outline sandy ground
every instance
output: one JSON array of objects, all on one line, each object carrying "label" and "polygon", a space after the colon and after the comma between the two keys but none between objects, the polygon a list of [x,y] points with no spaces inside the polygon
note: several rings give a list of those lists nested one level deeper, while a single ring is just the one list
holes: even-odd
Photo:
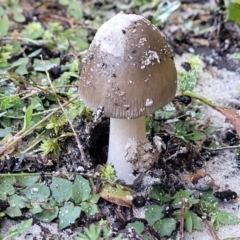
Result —
[{"label": "sandy ground", "polygon": [[[204,64],[202,65],[203,71],[196,87],[194,91],[210,99],[219,104],[223,104],[227,106],[230,102],[240,97],[239,84],[240,86],[240,73],[230,72],[225,69],[221,69],[213,68],[212,74],[210,71],[204,70]],[[225,150],[220,152],[217,156],[212,158],[207,164],[206,169],[207,171],[215,181],[216,184],[220,186],[220,190],[225,190],[230,189],[236,192],[240,196],[240,169],[236,167],[235,153],[229,150]],[[216,127],[216,130],[223,131],[228,128],[231,128],[231,124],[227,123],[225,117],[221,114],[210,108],[211,107],[204,106],[204,111],[210,118],[211,124]],[[233,226],[222,226],[216,233],[221,240],[226,238],[237,237],[240,239],[240,223]],[[196,231],[192,233],[185,233],[185,240],[210,240],[214,239],[205,225],[203,232]],[[219,205],[222,210],[233,213],[239,217],[240,217],[240,200],[233,202],[220,203]],[[176,65],[178,69],[181,69],[181,63],[187,59],[191,55],[185,54],[182,56],[176,56]]]}]

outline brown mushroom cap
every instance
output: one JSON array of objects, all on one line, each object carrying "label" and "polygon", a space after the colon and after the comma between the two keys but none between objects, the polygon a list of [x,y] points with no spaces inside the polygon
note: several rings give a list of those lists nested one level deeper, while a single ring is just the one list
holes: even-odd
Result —
[{"label": "brown mushroom cap", "polygon": [[79,91],[80,97],[89,108],[95,111],[99,107],[103,107],[105,115],[112,118],[135,118],[149,114],[154,112],[168,103],[174,98],[177,84],[177,79],[176,70],[173,59],[173,55],[167,43],[161,35],[157,28],[146,19],[139,15],[119,13],[101,26],[95,36],[86,56],[80,78]]}]

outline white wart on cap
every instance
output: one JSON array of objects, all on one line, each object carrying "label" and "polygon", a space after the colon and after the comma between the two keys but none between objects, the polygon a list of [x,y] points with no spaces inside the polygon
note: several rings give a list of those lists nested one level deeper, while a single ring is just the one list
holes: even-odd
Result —
[{"label": "white wart on cap", "polygon": [[174,98],[177,84],[176,82],[177,76],[172,53],[167,43],[156,27],[143,17],[138,15],[119,13],[101,26],[97,32],[86,56],[80,78],[79,89],[80,96],[87,106],[94,111],[99,107],[103,107],[105,115],[111,118],[126,118],[131,119],[146,115],[154,112],[168,103]]}]

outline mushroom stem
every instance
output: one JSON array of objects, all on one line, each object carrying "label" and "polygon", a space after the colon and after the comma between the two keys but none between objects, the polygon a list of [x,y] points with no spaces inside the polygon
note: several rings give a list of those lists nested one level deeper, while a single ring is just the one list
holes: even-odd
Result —
[{"label": "mushroom stem", "polygon": [[127,184],[131,184],[135,178],[133,172],[132,164],[126,161],[125,157],[126,153],[125,149],[128,139],[132,139],[138,142],[139,141],[143,142],[148,140],[146,138],[145,121],[145,117],[144,116],[134,119],[118,119],[110,118],[110,135],[109,142],[108,159],[108,163],[113,165],[117,173],[117,178],[124,180]]}]

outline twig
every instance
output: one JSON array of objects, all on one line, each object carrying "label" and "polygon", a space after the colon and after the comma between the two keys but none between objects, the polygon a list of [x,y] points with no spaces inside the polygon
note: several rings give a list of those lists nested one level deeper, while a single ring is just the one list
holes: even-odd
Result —
[{"label": "twig", "polygon": [[213,228],[210,223],[206,220],[204,222],[207,226],[210,232],[210,233],[212,236],[214,240],[220,240]]},{"label": "twig", "polygon": [[[36,116],[44,114],[42,115],[44,115],[49,112],[51,112],[57,109],[60,109],[58,108],[55,108],[51,109],[45,110],[41,112],[33,113],[32,116]],[[3,115],[3,117],[13,119],[23,119],[24,117],[25,116],[20,116],[16,117],[16,116]]]},{"label": "twig", "polygon": [[235,145],[237,146],[227,146],[225,147],[213,148],[204,147],[202,148],[210,151],[216,151],[227,150],[236,149],[240,148],[240,145]]},{"label": "twig", "polygon": [[185,207],[186,201],[185,203],[185,198],[183,198],[185,197],[181,198],[181,208],[180,217],[180,221],[179,236],[179,240],[183,240],[184,238],[184,219],[185,211]]},{"label": "twig", "polygon": [[92,189],[92,194],[97,194],[97,190],[92,177],[91,179],[90,177],[89,181]]},{"label": "twig", "polygon": [[17,38],[11,37],[2,37],[1,39],[0,37],[0,42],[4,44],[6,44],[10,43],[14,41],[18,41],[23,45],[35,46],[44,47],[49,45],[49,41],[45,40],[33,40],[28,38],[18,37]]},{"label": "twig", "polygon": [[[77,134],[75,130],[74,129],[74,128],[65,111],[59,99],[57,98],[58,103],[63,113],[68,121],[74,135],[79,149],[82,157],[83,164],[88,167],[89,167],[89,162],[86,157],[84,151],[83,147]],[[53,85],[50,77],[48,72],[46,68],[45,62],[43,61],[42,57],[41,57],[43,65],[44,65],[45,71],[50,84],[53,92],[55,93],[55,89]]]}]

